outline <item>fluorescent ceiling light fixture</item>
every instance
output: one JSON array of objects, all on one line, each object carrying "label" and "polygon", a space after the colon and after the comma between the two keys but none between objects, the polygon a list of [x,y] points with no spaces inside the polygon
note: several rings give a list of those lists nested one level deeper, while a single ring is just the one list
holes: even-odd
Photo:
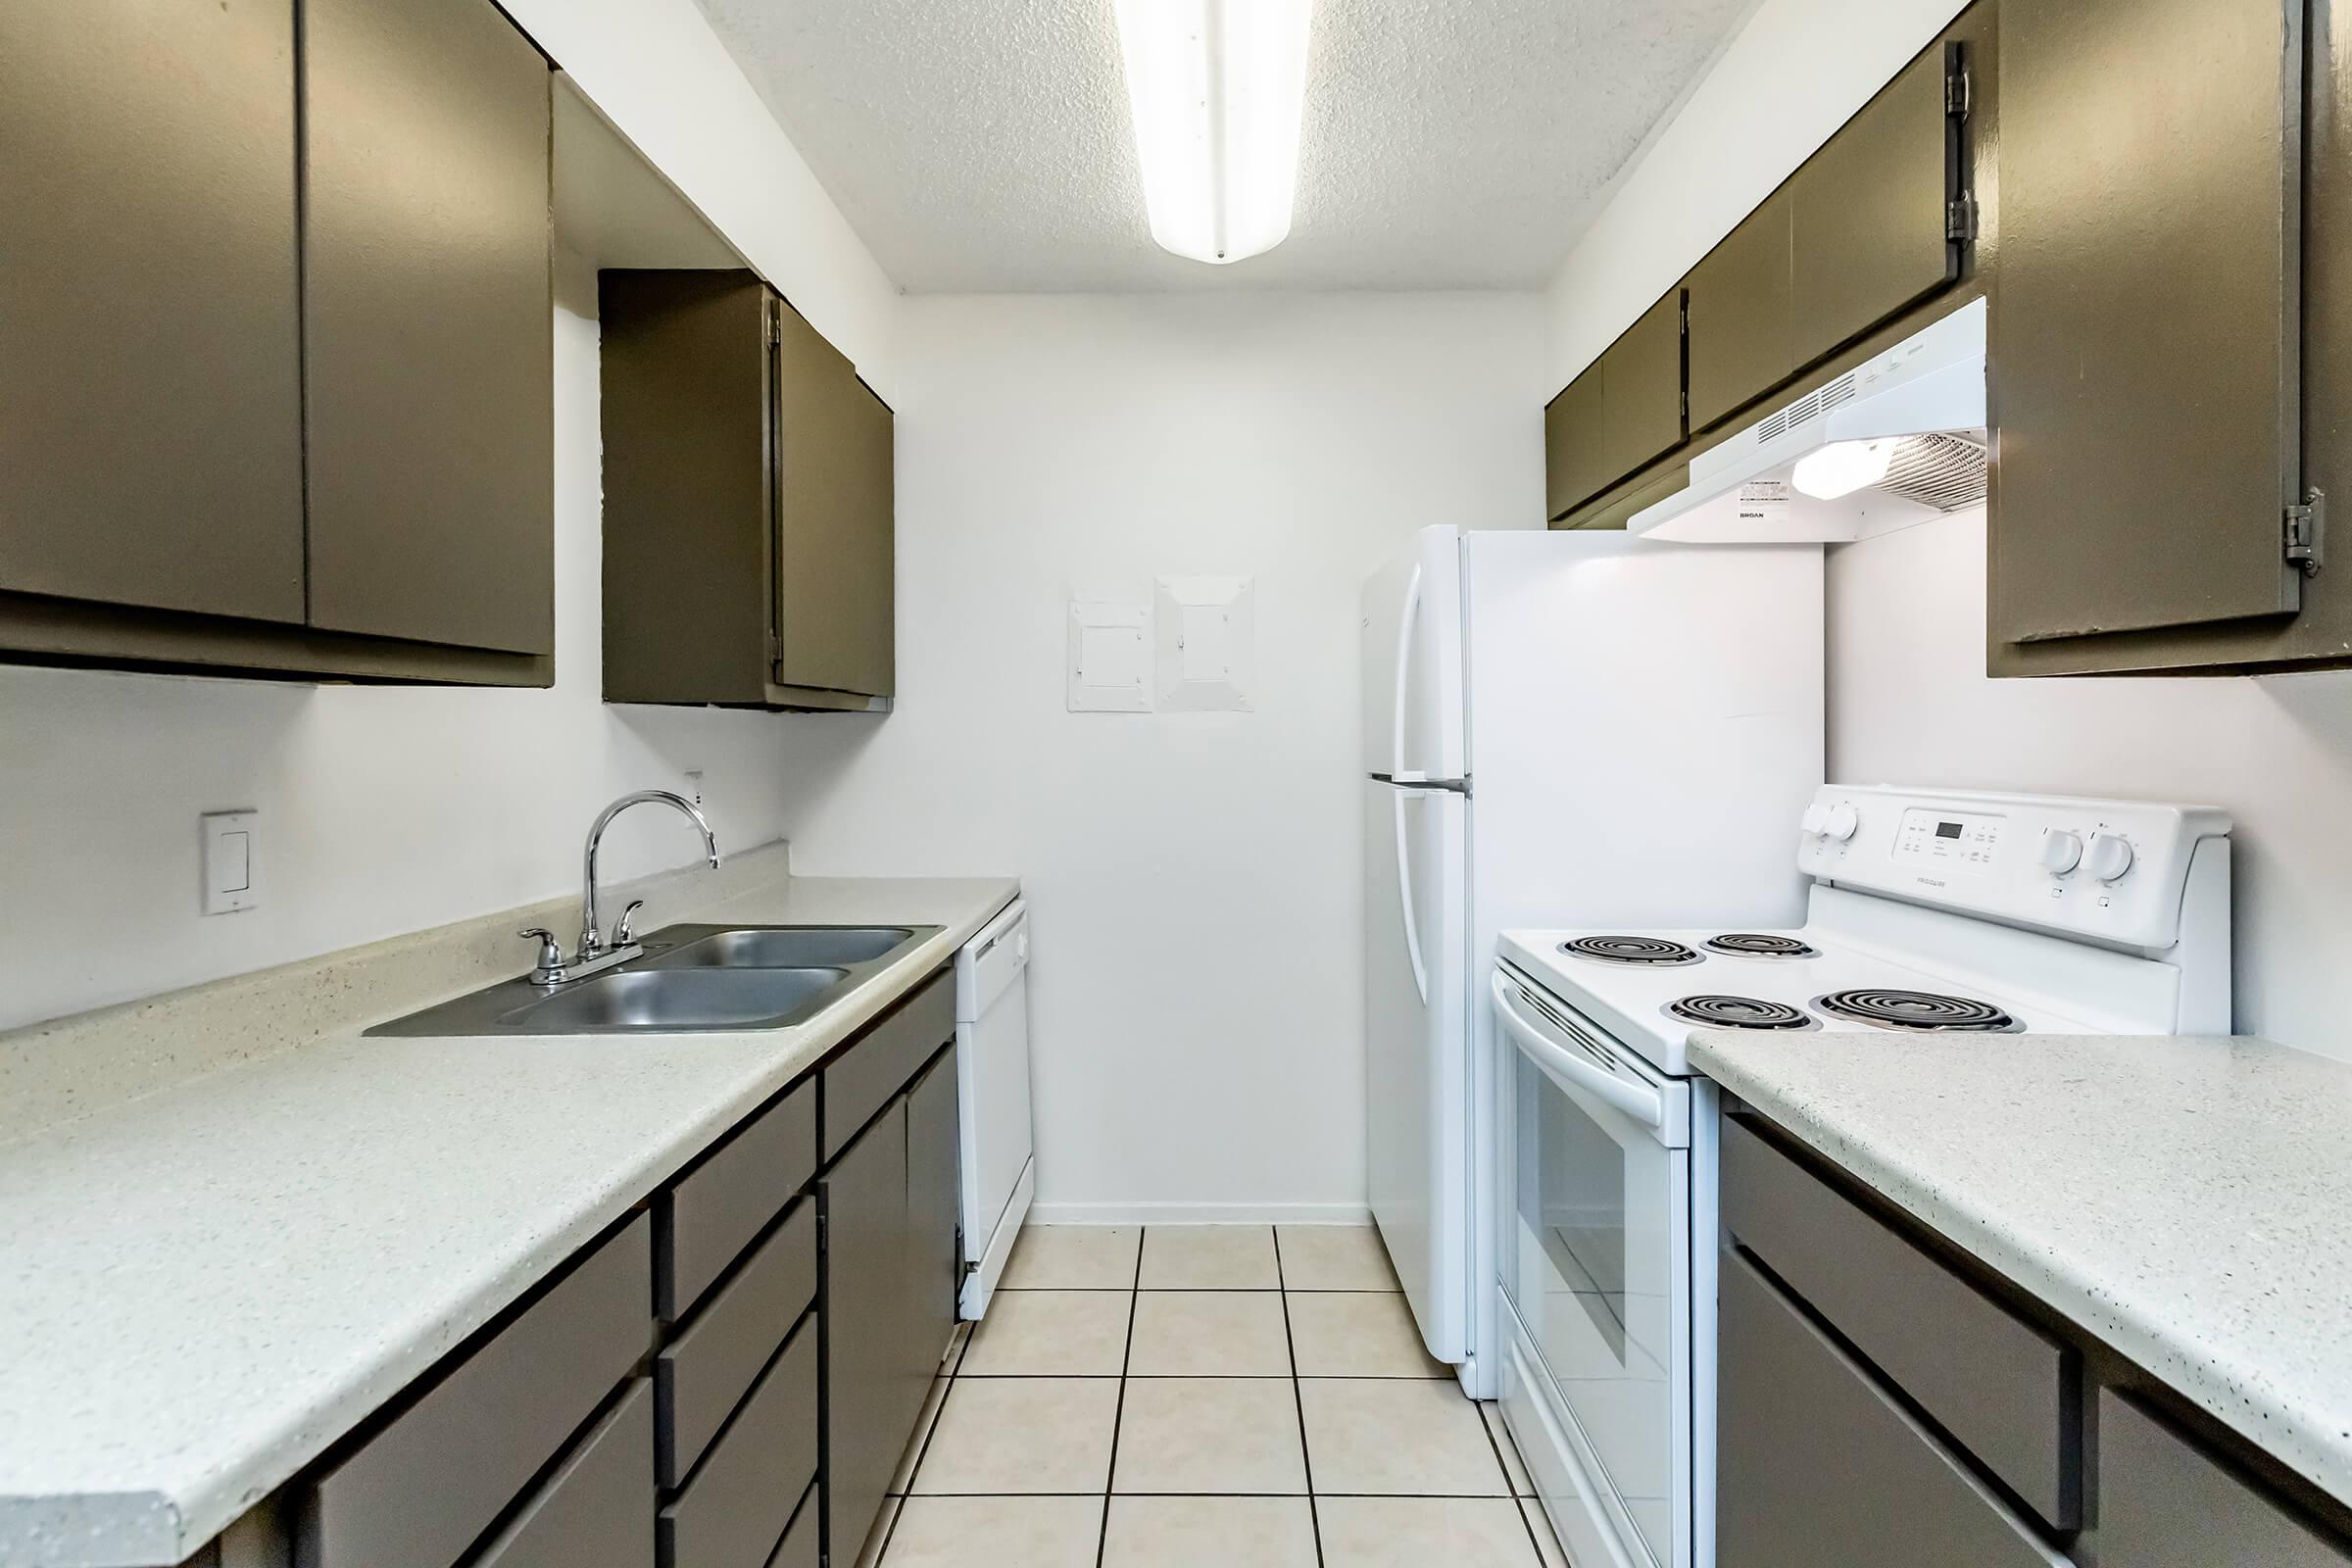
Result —
[{"label": "fluorescent ceiling light fixture", "polygon": [[1825,501],[1838,499],[1885,480],[1900,440],[1891,438],[1862,442],[1838,442],[1808,454],[1796,463],[1789,482],[1805,495]]},{"label": "fluorescent ceiling light fixture", "polygon": [[1287,237],[1293,217],[1312,0],[1114,0],[1151,228],[1155,241],[1171,253],[1213,265],[1236,262],[1268,251]]}]

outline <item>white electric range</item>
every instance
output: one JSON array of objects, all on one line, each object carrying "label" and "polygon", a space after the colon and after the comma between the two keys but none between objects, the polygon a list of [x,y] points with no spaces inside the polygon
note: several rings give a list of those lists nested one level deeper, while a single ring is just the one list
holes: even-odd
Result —
[{"label": "white electric range", "polygon": [[1689,1065],[1688,1041],[1697,1028],[1874,1033],[1895,1052],[1913,1032],[2228,1033],[2230,1025],[2230,820],[2212,809],[2132,802],[1834,786],[1821,789],[1802,820],[1796,866],[1811,881],[1806,923],[1796,930],[1513,931],[1504,933],[1489,995],[1512,1057],[1500,1065],[1503,1210],[1499,1256],[1503,1411],[1572,1559],[1594,1568],[1713,1568],[1716,1091]]}]

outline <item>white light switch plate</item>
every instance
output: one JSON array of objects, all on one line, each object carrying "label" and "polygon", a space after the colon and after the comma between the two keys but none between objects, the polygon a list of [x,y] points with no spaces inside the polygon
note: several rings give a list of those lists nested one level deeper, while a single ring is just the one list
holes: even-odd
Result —
[{"label": "white light switch plate", "polygon": [[258,848],[258,811],[247,809],[208,813],[200,817],[203,881],[203,912],[208,915],[234,912],[256,907],[260,899],[260,859]]}]

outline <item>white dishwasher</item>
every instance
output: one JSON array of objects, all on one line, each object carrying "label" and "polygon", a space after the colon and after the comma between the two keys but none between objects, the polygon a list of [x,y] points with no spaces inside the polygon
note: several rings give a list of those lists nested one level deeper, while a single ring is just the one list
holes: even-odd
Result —
[{"label": "white dishwasher", "polygon": [[982,1318],[1034,1195],[1034,1178],[1026,980],[1029,947],[1025,904],[1017,899],[958,952],[956,962],[957,1050],[961,1129],[961,1189],[964,1272],[959,1314],[970,1321]]}]

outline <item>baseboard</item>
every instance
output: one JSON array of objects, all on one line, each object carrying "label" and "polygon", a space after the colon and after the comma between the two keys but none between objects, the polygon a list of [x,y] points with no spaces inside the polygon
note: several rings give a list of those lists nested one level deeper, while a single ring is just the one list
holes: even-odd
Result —
[{"label": "baseboard", "polygon": [[1036,1200],[1031,1204],[1027,1223],[1054,1225],[1209,1224],[1369,1225],[1371,1212],[1365,1205],[1322,1203],[1057,1202]]}]

